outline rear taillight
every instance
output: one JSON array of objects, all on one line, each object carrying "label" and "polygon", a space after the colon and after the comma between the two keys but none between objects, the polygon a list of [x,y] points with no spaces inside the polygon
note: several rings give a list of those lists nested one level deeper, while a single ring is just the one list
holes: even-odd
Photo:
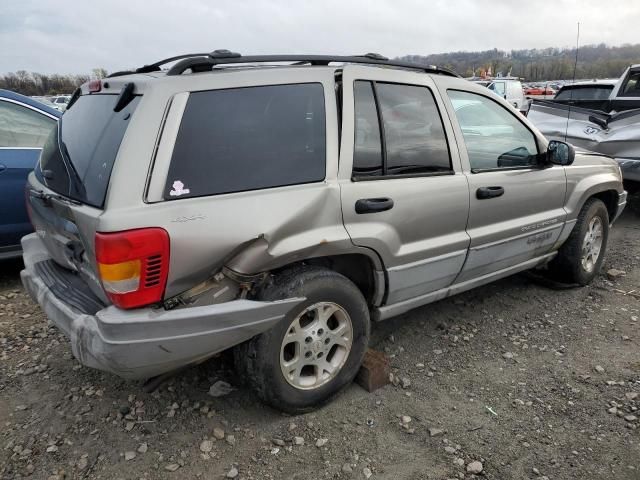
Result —
[{"label": "rear taillight", "polygon": [[169,266],[169,235],[163,228],[145,228],[127,231],[108,233],[96,233],[95,240],[95,248],[98,273],[105,291],[115,306],[125,309],[140,307],[158,302],[162,300],[167,278]]}]

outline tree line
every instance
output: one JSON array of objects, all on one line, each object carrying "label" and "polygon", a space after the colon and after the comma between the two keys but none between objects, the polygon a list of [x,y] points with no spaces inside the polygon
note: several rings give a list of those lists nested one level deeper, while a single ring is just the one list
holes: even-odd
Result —
[{"label": "tree line", "polygon": [[[545,49],[527,49],[506,51],[496,49],[474,52],[462,51],[438,54],[422,55],[408,55],[398,58],[401,60],[446,67],[465,77],[487,75],[510,74],[532,82],[546,80],[564,80],[573,78],[576,55],[576,48],[547,48]],[[601,78],[618,78],[628,65],[640,62],[640,44],[628,44],[613,47],[603,44],[581,46],[578,51],[578,61],[575,75],[576,79]],[[92,78],[105,78],[108,72],[102,68],[94,68],[90,74],[70,75],[53,74],[49,75],[35,72],[19,71],[0,75],[0,89],[6,89],[31,96],[46,96],[60,94],[70,94],[79,86]]]},{"label": "tree line", "polygon": [[5,89],[20,93],[29,96],[49,96],[61,94],[71,94],[79,86],[93,78],[103,78],[107,76],[107,71],[102,68],[97,68],[92,70],[92,74],[78,75],[44,74],[35,72],[29,72],[22,70],[5,74],[0,76],[0,89]]},{"label": "tree line", "polygon": [[[521,77],[527,81],[556,80],[564,80],[573,78],[576,58],[576,48],[564,48],[528,49],[506,51],[497,49],[474,52],[463,51],[428,55],[409,55],[399,58],[402,60],[450,68],[464,77],[479,76],[482,72],[495,76],[499,74]],[[602,44],[581,46],[578,50],[578,60],[575,75],[576,79],[605,78],[618,78],[628,65],[640,63],[640,44],[628,44],[613,47]]]}]

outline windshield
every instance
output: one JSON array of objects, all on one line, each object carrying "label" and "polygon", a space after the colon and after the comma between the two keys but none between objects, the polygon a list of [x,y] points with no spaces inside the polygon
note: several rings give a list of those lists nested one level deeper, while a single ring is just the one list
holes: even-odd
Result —
[{"label": "windshield", "polygon": [[125,108],[118,112],[114,112],[114,107],[118,101],[119,95],[83,95],[64,114],[58,124],[58,128],[54,129],[44,145],[39,164],[35,171],[37,179],[56,192],[99,208],[103,206],[112,168],[123,137],[132,114],[141,98],[137,95]]}]

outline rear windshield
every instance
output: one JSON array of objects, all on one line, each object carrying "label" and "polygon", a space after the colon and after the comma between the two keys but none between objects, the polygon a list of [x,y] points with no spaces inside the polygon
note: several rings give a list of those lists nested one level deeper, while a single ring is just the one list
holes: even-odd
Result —
[{"label": "rear windshield", "polygon": [[557,100],[604,100],[608,99],[614,86],[612,85],[602,85],[600,86],[595,86],[575,88],[565,88],[558,92],[554,99]]},{"label": "rear windshield", "polygon": [[118,112],[113,111],[120,95],[85,95],[80,97],[64,114],[58,124],[58,128],[53,130],[44,145],[36,175],[39,180],[51,189],[61,194],[99,208],[103,206],[112,168],[123,137],[132,114],[141,99],[137,95],[125,108]]},{"label": "rear windshield", "polygon": [[164,198],[170,200],[260,189],[322,181],[325,177],[325,115],[323,86],[318,83],[249,87],[190,93],[174,148],[165,188]]}]

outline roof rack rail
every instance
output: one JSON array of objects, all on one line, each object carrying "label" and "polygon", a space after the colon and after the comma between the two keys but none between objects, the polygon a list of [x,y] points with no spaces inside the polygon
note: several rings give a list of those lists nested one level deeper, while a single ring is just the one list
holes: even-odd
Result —
[{"label": "roof rack rail", "polygon": [[377,65],[416,70],[424,72],[459,77],[459,75],[449,69],[432,65],[423,65],[415,63],[391,60],[377,53],[368,53],[364,55],[347,56],[313,55],[266,55],[244,56],[238,53],[223,49],[219,49],[209,53],[197,53],[180,55],[161,60],[152,64],[143,66],[133,71],[116,72],[108,77],[124,75],[134,73],[147,73],[161,70],[161,66],[172,62],[179,61],[167,71],[167,75],[172,76],[179,75],[188,70],[195,72],[211,71],[217,65],[262,63],[279,63],[290,62],[296,65],[318,65],[325,66],[331,63],[351,63]]},{"label": "roof rack rail", "polygon": [[382,55],[374,53],[368,53],[364,55],[348,56],[306,55],[266,55],[244,56],[230,52],[226,55],[215,55],[221,51],[216,50],[213,54],[189,56],[172,66],[166,74],[170,76],[183,74],[186,70],[197,71],[208,71],[217,65],[290,62],[298,64],[321,65],[327,65],[331,63],[352,63],[378,65],[417,70],[429,73],[435,73],[458,77],[459,75],[448,69],[431,65],[422,65],[414,63],[390,60]]}]

